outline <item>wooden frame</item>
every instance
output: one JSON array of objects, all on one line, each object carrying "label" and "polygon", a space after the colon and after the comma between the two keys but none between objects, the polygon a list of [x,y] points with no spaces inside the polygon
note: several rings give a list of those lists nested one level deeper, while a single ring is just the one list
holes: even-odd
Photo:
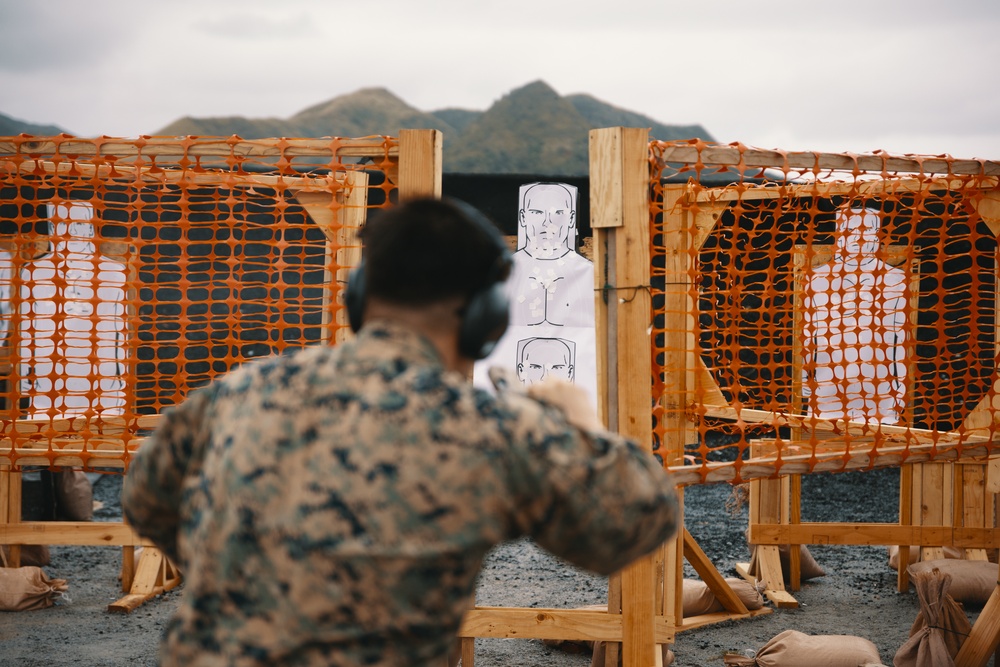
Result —
[{"label": "wooden frame", "polygon": [[[345,281],[347,272],[360,261],[360,248],[355,237],[366,216],[368,178],[363,171],[350,171],[321,176],[302,177],[223,171],[172,171],[143,166],[117,165],[109,158],[138,155],[167,157],[185,154],[210,159],[237,155],[264,159],[291,156],[370,158],[383,160],[375,166],[386,171],[390,181],[396,184],[400,200],[441,195],[441,133],[436,130],[402,130],[398,141],[388,138],[319,140],[305,139],[276,139],[248,141],[221,138],[216,142],[200,140],[197,145],[171,138],[144,138],[141,151],[136,141],[109,139],[42,138],[30,141],[30,150],[39,154],[73,155],[93,162],[23,160],[23,138],[0,138],[0,170],[74,178],[134,181],[149,184],[287,187],[327,238],[327,259],[339,268],[335,276],[327,269],[324,305],[328,305],[334,292],[329,286],[332,280]],[[54,460],[47,456],[32,457],[32,448],[15,447],[8,437],[6,450],[0,448],[0,544],[10,545],[12,567],[20,563],[20,544],[121,546],[123,550],[122,587],[128,595],[108,607],[110,611],[129,612],[149,597],[180,584],[180,573],[152,544],[138,537],[124,522],[21,522],[21,479],[19,468],[23,465],[83,465],[82,449],[65,448]],[[15,432],[27,435],[55,429],[69,438],[85,429],[110,443],[121,442],[121,435],[131,430],[155,428],[159,415],[148,415],[130,421],[118,416],[89,422],[83,418],[51,420],[19,420],[12,425]],[[120,449],[105,460],[98,451],[87,452],[89,466],[114,468],[126,465]],[[138,564],[135,560],[135,547],[143,547]],[[138,446],[138,441],[129,441],[128,451]],[[338,319],[347,317],[340,309]]]},{"label": "wooden frame", "polygon": [[[994,452],[998,399],[1000,379],[964,420],[965,434],[938,434],[907,427],[879,427],[884,432],[907,441],[907,447],[884,447],[876,452],[865,442],[866,426],[848,421],[822,424],[796,410],[791,415],[731,406],[700,360],[696,372],[709,416],[756,422],[812,433],[827,451],[804,456],[775,456],[759,446],[740,472],[744,480],[750,480],[756,497],[751,505],[750,542],[765,550],[763,560],[770,576],[782,582],[776,544],[828,544],[954,546],[967,549],[970,557],[983,558],[986,550],[1000,546],[1000,533],[993,526],[993,503],[988,494],[1000,492],[1000,461]],[[687,146],[668,146],[659,157],[666,163],[771,168],[817,174],[827,170],[871,171],[884,178],[877,181],[760,187],[751,185],[687,192],[687,206],[694,211],[694,249],[699,249],[730,201],[795,196],[798,189],[806,196],[848,194],[859,196],[886,191],[913,192],[926,188],[948,190],[968,182],[955,175],[972,175],[983,196],[975,202],[979,215],[995,235],[1000,235],[1000,164],[991,161],[792,153],[748,149],[742,146]],[[776,473],[847,470],[905,462],[901,472],[900,524],[819,524],[798,522],[798,492],[787,477],[772,480]],[[983,665],[1000,644],[1000,590],[998,586],[955,661],[959,666]],[[726,480],[724,464],[696,472],[680,465],[673,469],[680,480],[689,483]],[[797,604],[779,585],[773,588],[769,597],[778,606]],[[963,443],[966,459],[959,459],[951,445]],[[905,574],[907,553],[901,548],[899,569]],[[921,177],[886,176],[896,171],[916,173]],[[838,433],[851,435],[853,442],[847,445]],[[1000,317],[995,338],[1000,346]]]}]

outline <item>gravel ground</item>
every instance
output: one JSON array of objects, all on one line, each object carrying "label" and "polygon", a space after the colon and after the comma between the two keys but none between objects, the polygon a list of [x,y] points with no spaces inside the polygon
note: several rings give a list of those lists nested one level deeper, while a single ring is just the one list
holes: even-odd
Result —
[{"label": "gravel ground", "polygon": [[[108,613],[105,607],[121,596],[117,578],[120,567],[120,549],[100,547],[52,547],[52,561],[46,573],[70,581],[69,601],[49,609],[18,613],[0,613],[0,665],[26,667],[48,665],[106,666],[111,665],[155,665],[158,640],[184,586],[146,603],[128,616]],[[863,636],[878,645],[884,663],[891,666],[894,653],[906,639],[919,608],[915,592],[896,593],[895,571],[889,568],[884,547],[813,546],[810,550],[828,575],[805,583],[796,596],[801,606],[796,610],[776,610],[771,614],[743,621],[724,622],[679,634],[673,647],[677,666],[722,665],[725,652],[751,654],[773,636],[789,628],[812,634],[845,634]],[[487,560],[480,579],[477,602],[485,605],[531,607],[572,607],[606,602],[606,580],[579,571],[550,557],[527,540],[499,546]],[[893,469],[869,472],[813,475],[803,479],[803,521],[894,521],[897,513],[898,471]],[[732,509],[730,486],[711,485],[688,488],[685,493],[687,527],[724,576],[735,576],[734,564],[749,559],[743,533],[747,524],[747,508]],[[481,640],[476,640],[476,667],[573,667],[590,665],[589,655],[564,653],[533,640]],[[120,476],[104,475],[95,484],[95,498],[103,503],[94,520],[119,520]],[[697,576],[686,564],[685,577]],[[977,610],[970,610],[969,618],[974,622]]]}]

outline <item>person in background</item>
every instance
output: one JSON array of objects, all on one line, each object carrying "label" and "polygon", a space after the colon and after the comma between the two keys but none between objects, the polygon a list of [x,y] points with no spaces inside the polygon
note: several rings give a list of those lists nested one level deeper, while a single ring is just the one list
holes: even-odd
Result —
[{"label": "person in background", "polygon": [[372,219],[362,231],[363,262],[351,275],[345,298],[356,337],[335,347],[317,346],[249,363],[190,395],[170,411],[133,460],[124,483],[122,502],[127,521],[178,564],[186,578],[182,600],[164,635],[161,665],[333,665],[438,666],[448,659],[464,612],[473,604],[476,579],[486,552],[502,541],[528,536],[558,557],[605,576],[658,547],[676,531],[678,518],[675,486],[657,461],[637,444],[604,429],[584,392],[568,383],[550,382],[491,394],[471,385],[473,361],[486,356],[506,326],[509,306],[504,284],[513,260],[493,223],[464,203],[426,199],[397,206]]}]

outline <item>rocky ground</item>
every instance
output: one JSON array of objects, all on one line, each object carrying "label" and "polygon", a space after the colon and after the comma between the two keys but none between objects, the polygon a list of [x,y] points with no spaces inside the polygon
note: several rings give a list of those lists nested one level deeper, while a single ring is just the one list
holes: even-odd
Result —
[{"label": "rocky ground", "polygon": [[[101,547],[53,547],[48,575],[69,580],[69,599],[57,606],[34,612],[0,613],[0,666],[59,666],[157,665],[156,648],[161,633],[182,592],[182,587],[148,602],[129,615],[108,614],[105,607],[122,596],[116,579],[120,568],[120,550]],[[896,593],[896,572],[888,567],[884,547],[813,546],[810,551],[828,574],[806,583],[796,595],[802,606],[796,610],[783,610],[749,620],[722,623],[679,634],[674,647],[677,666],[722,665],[725,652],[751,654],[773,636],[789,628],[812,634],[845,634],[863,636],[878,645],[884,664],[891,665],[894,652],[907,638],[919,608],[915,592]],[[485,605],[529,607],[572,607],[605,602],[606,580],[574,569],[549,557],[530,542],[520,541],[497,548],[488,559],[480,579],[478,602]],[[894,521],[897,513],[898,470],[806,476],[803,485],[803,519],[807,521]],[[712,485],[688,488],[686,494],[687,527],[724,576],[734,576],[733,564],[747,561],[748,550],[742,534],[747,524],[747,507],[734,508],[729,485]],[[582,667],[590,664],[590,655],[565,653],[531,640],[480,640],[476,642],[476,667]],[[120,476],[104,475],[95,483],[95,498],[103,504],[95,520],[119,520]],[[688,565],[684,576],[696,577]],[[977,610],[970,610],[970,619],[974,621]]]}]

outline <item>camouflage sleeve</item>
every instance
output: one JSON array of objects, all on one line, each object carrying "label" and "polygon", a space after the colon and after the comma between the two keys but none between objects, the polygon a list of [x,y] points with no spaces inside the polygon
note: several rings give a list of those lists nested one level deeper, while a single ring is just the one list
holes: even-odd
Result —
[{"label": "camouflage sleeve", "polygon": [[676,532],[678,519],[678,503],[674,484],[655,458],[636,444],[610,432],[583,432],[568,424],[558,411],[536,403],[527,407],[523,415],[531,425],[524,430],[524,446],[516,447],[512,475],[517,505],[515,521],[522,534],[528,534],[542,547],[577,566],[602,574],[610,574],[654,549]]},{"label": "camouflage sleeve", "polygon": [[182,565],[178,553],[178,532],[180,525],[180,506],[186,479],[200,469],[205,447],[204,414],[212,395],[210,390],[204,389],[193,393],[182,403],[165,412],[159,426],[134,455],[124,480],[121,501],[123,512],[128,522],[140,535],[149,539],[176,563]]}]

